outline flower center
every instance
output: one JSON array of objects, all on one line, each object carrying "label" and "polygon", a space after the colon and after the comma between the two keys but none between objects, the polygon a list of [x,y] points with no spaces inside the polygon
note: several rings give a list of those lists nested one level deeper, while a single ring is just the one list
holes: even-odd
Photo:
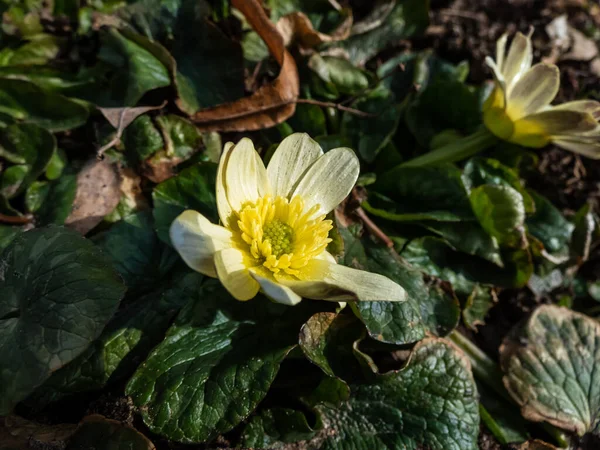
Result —
[{"label": "flower center", "polygon": [[332,221],[325,220],[325,215],[316,216],[320,205],[316,205],[305,211],[305,204],[301,196],[296,196],[289,200],[279,196],[274,198],[270,196],[265,196],[252,203],[246,204],[238,214],[238,225],[243,247],[256,262],[275,273],[282,271],[290,275],[298,275],[301,268],[324,251],[331,240],[327,236],[332,227]]},{"label": "flower center", "polygon": [[272,254],[278,257],[286,253],[291,253],[293,250],[293,241],[294,231],[291,226],[279,220],[275,220],[264,225],[263,232],[263,242],[270,242]]}]

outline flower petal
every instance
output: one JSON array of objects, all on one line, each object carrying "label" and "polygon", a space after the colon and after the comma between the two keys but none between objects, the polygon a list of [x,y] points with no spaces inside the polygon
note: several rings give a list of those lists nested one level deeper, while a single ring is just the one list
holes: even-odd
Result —
[{"label": "flower petal", "polygon": [[591,114],[596,117],[600,112],[600,102],[593,100],[578,100],[574,101],[568,102],[558,105],[552,107],[553,110],[567,110],[571,111],[582,112]]},{"label": "flower petal", "polygon": [[507,114],[513,121],[535,113],[541,110],[550,104],[557,94],[560,84],[560,75],[558,66],[540,63],[535,65],[529,70],[516,82],[508,93],[507,102]]},{"label": "flower petal", "polygon": [[310,138],[308,134],[304,133],[294,133],[283,140],[277,148],[270,161],[267,168],[267,173],[273,192],[275,196],[289,197],[293,191],[301,177],[306,171],[319,157],[323,155],[323,151],[317,142]]},{"label": "flower petal", "polygon": [[249,268],[251,265],[248,257],[240,250],[234,248],[230,248],[216,252],[214,256],[214,262],[218,278],[231,295],[238,300],[242,301],[249,300],[256,296],[260,287],[258,282],[250,275]]},{"label": "flower petal", "polygon": [[300,296],[313,299],[337,301],[397,301],[402,302],[407,300],[407,293],[402,287],[385,276],[355,269],[318,259],[313,259],[302,271],[303,282],[281,277],[276,277],[279,282],[289,287]]},{"label": "flower petal", "polygon": [[507,56],[502,65],[502,73],[509,91],[513,83],[514,83],[531,67],[532,59],[532,50],[531,39],[518,31],[513,39]]},{"label": "flower petal", "polygon": [[522,145],[537,148],[546,145],[553,136],[566,135],[579,135],[596,130],[598,124],[591,114],[573,111],[549,109],[545,111],[531,115],[519,120],[514,123],[514,133],[511,141],[518,143]]},{"label": "flower petal", "polygon": [[227,142],[225,145],[221,156],[219,162],[216,180],[216,199],[219,216],[221,221],[225,226],[230,227],[231,218],[233,211],[227,197],[227,192],[225,184],[225,173],[229,158],[234,145],[232,142]]},{"label": "flower petal", "polygon": [[214,256],[215,252],[232,247],[232,233],[224,227],[213,224],[201,214],[192,210],[186,210],[177,217],[173,222],[170,228],[170,236],[172,244],[187,265],[191,268],[205,275],[213,277],[217,277],[214,262]]},{"label": "flower petal", "polygon": [[298,304],[303,299],[291,289],[289,287],[285,286],[266,276],[262,276],[254,270],[250,270],[250,275],[258,282],[263,293],[275,302],[292,306]]},{"label": "flower petal", "polygon": [[228,200],[233,211],[239,211],[245,202],[255,202],[257,199],[270,193],[270,188],[265,167],[251,140],[247,138],[242,138],[231,150],[225,169],[224,185]]},{"label": "flower petal", "polygon": [[307,209],[316,204],[320,205],[317,215],[326,214],[335,208],[351,191],[359,175],[360,165],[355,153],[350,148],[336,148],[324,154],[309,168],[294,191],[293,195],[299,195],[305,200]]},{"label": "flower petal", "polygon": [[508,35],[507,33],[504,33],[498,40],[496,43],[496,59],[495,63],[500,72],[501,73],[505,58],[506,54],[506,47]]},{"label": "flower petal", "polygon": [[553,143],[567,150],[583,155],[592,159],[600,159],[600,140],[591,141],[591,140],[578,139],[575,137],[570,137],[561,137],[553,139]]}]

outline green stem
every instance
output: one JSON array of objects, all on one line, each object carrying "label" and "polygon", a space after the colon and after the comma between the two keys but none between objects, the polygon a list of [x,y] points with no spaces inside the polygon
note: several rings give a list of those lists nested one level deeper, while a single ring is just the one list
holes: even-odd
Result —
[{"label": "green stem", "polygon": [[445,163],[452,163],[467,158],[487,149],[499,140],[483,126],[482,126],[479,130],[470,135],[443,146],[435,149],[425,154],[401,164],[400,167],[412,167],[433,166]]},{"label": "green stem", "polygon": [[[513,400],[508,393],[503,384],[502,379],[502,373],[497,364],[469,339],[456,330],[454,330],[447,337],[462,350],[470,360],[471,365],[474,376],[481,382],[491,388],[503,398],[514,404]],[[561,448],[567,448],[569,445],[568,439],[562,431],[547,423],[542,423],[541,426],[548,434],[552,436]]]}]

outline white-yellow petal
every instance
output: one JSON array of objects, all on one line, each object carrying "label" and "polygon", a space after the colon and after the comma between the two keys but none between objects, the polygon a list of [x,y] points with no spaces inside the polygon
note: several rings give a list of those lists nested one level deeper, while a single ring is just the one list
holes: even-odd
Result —
[{"label": "white-yellow petal", "polygon": [[583,155],[592,159],[600,159],[600,139],[594,140],[576,139],[578,138],[566,136],[564,137],[560,137],[553,139],[553,143],[567,150]]},{"label": "white-yellow petal", "polygon": [[359,270],[318,259],[313,259],[302,271],[303,281],[297,281],[289,278],[277,277],[279,282],[289,287],[299,295],[306,298],[336,301],[395,301],[402,302],[407,300],[407,293],[402,287],[388,278],[381,275]]},{"label": "white-yellow petal", "polygon": [[294,133],[283,140],[277,148],[270,161],[267,168],[267,173],[271,187],[274,196],[280,196],[288,198],[293,191],[301,177],[306,171],[319,157],[323,155],[323,151],[317,142],[310,138],[308,134],[304,133]]},{"label": "white-yellow petal", "polygon": [[548,106],[558,93],[560,82],[560,75],[558,66],[540,63],[535,65],[522,76],[513,86],[508,93],[507,100],[507,107],[506,111],[508,115],[512,120],[516,120],[537,112]]},{"label": "white-yellow petal", "polygon": [[508,89],[509,91],[513,84],[531,67],[532,59],[532,47],[530,38],[518,32],[513,39],[507,56],[502,65],[502,73]]},{"label": "white-yellow petal", "polygon": [[250,274],[259,284],[262,292],[269,298],[278,303],[292,306],[301,302],[302,298],[290,288],[279,283],[270,277],[261,275],[251,269]]},{"label": "white-yellow petal", "polygon": [[214,263],[219,280],[231,295],[238,300],[243,301],[249,300],[256,296],[260,287],[259,283],[250,275],[249,266],[249,257],[239,250],[234,248],[230,248],[216,252],[214,256]]},{"label": "white-yellow petal", "polygon": [[293,194],[301,196],[305,200],[307,209],[317,204],[320,206],[317,214],[326,214],[335,208],[351,191],[359,175],[360,165],[355,153],[350,148],[336,148],[324,154],[309,168],[301,179]]},{"label": "white-yellow petal", "polygon": [[573,101],[554,106],[552,106],[551,110],[563,110],[580,112],[592,114],[594,117],[600,113],[600,102],[593,100],[576,100],[578,101]]},{"label": "white-yellow petal", "polygon": [[232,215],[233,211],[227,197],[225,182],[225,172],[231,151],[235,145],[231,142],[227,142],[225,145],[219,162],[216,180],[216,200],[219,216],[221,221],[224,225],[229,227],[231,225]]},{"label": "white-yellow petal", "polygon": [[505,58],[506,54],[506,46],[508,37],[508,33],[504,33],[498,40],[496,43],[496,59],[495,63],[500,72],[501,73]]},{"label": "white-yellow petal", "polygon": [[192,210],[186,210],[177,217],[173,222],[170,228],[170,236],[172,244],[187,265],[191,268],[205,275],[217,278],[217,274],[214,263],[214,258],[215,252],[232,247],[232,233],[224,227],[213,224],[201,214]]},{"label": "white-yellow petal", "polygon": [[271,193],[266,171],[264,165],[251,140],[247,138],[242,138],[231,150],[225,168],[224,186],[230,206],[235,211],[239,211],[246,202],[253,202],[266,195]]}]

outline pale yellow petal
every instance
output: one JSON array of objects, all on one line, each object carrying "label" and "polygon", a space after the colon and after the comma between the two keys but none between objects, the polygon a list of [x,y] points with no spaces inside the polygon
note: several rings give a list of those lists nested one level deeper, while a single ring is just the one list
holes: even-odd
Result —
[{"label": "pale yellow petal", "polygon": [[214,258],[215,252],[232,247],[232,233],[224,227],[213,224],[198,212],[191,210],[187,210],[180,214],[173,222],[170,228],[170,235],[171,241],[174,247],[188,266],[193,269],[208,276],[217,277],[217,273],[215,269]]},{"label": "pale yellow petal", "polygon": [[323,151],[317,142],[310,138],[308,134],[304,133],[294,133],[283,140],[277,148],[270,161],[267,168],[267,173],[274,196],[289,197],[305,172],[319,157],[323,155]]},{"label": "pale yellow petal", "polygon": [[530,38],[518,32],[513,39],[507,56],[502,65],[502,73],[508,89],[509,91],[514,83],[531,67],[532,59],[532,47]]},{"label": "pale yellow petal", "polygon": [[335,301],[395,301],[402,302],[407,300],[407,293],[401,286],[384,276],[328,262],[324,260],[314,259],[302,270],[302,281],[297,281],[289,278],[277,277],[279,282],[289,287],[299,295],[306,298]]},{"label": "pale yellow petal", "polygon": [[508,35],[507,33],[504,33],[498,40],[496,43],[496,60],[495,62],[500,72],[501,72],[506,54],[506,47]]},{"label": "pale yellow petal", "polygon": [[230,248],[216,252],[214,256],[214,262],[217,274],[219,279],[223,285],[234,298],[241,301],[249,300],[256,296],[260,287],[259,283],[251,276],[249,270],[250,265],[249,257],[239,250],[234,248]]},{"label": "pale yellow petal", "polygon": [[337,262],[334,256],[330,253],[327,251],[323,251],[322,253],[316,256],[317,259],[321,259],[331,263],[337,263]]},{"label": "pale yellow petal", "polygon": [[226,227],[230,227],[232,218],[233,211],[228,201],[225,183],[225,172],[231,151],[235,145],[231,142],[227,142],[225,145],[219,162],[216,180],[216,200],[219,216],[221,221]]},{"label": "pale yellow petal", "polygon": [[224,185],[228,200],[233,211],[239,211],[244,204],[248,202],[254,202],[259,198],[271,193],[266,171],[264,165],[251,140],[247,138],[242,138],[231,150],[225,169]]},{"label": "pale yellow petal", "polygon": [[565,149],[585,156],[592,159],[600,159],[600,139],[595,141],[589,140],[578,139],[575,137],[561,137],[553,139],[553,143]]},{"label": "pale yellow petal", "polygon": [[542,112],[531,115],[519,120],[514,123],[514,133],[511,141],[519,143],[522,145],[533,147],[541,147],[547,144],[550,139],[554,136],[563,135],[578,135],[593,131],[597,129],[597,123],[591,114],[574,111],[570,111],[550,109]]},{"label": "pale yellow petal", "polygon": [[326,214],[335,208],[351,191],[359,175],[360,165],[355,153],[350,148],[336,148],[324,154],[309,168],[294,191],[294,195],[299,195],[306,201],[306,207],[310,208],[318,203],[319,207],[317,214]]},{"label": "pale yellow petal", "polygon": [[560,84],[560,75],[558,66],[540,63],[536,65],[526,72],[514,85],[508,93],[507,102],[507,114],[513,121],[535,113],[548,106],[555,97],[558,92]]},{"label": "pale yellow petal", "polygon": [[292,306],[298,304],[303,299],[298,295],[292,289],[279,283],[274,278],[268,276],[264,276],[251,269],[250,274],[259,284],[261,291],[268,297],[275,302]]},{"label": "pale yellow petal", "polygon": [[593,100],[576,100],[578,101],[573,101],[554,106],[550,109],[557,110],[564,110],[580,112],[587,113],[591,114],[596,117],[600,112],[600,102]]}]

